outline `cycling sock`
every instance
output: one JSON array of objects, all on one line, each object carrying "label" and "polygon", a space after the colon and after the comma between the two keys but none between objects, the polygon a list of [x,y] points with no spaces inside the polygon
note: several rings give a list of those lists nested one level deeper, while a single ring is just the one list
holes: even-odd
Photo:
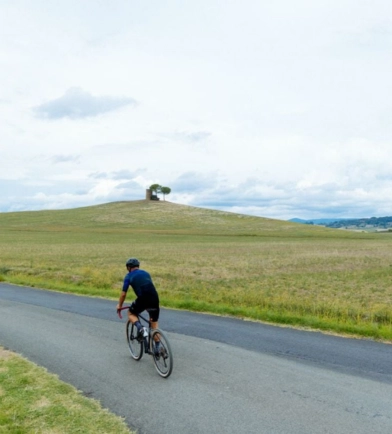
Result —
[{"label": "cycling sock", "polygon": [[142,323],[141,325],[140,321],[136,321],[134,324],[137,328],[137,329],[139,332],[142,328]]}]

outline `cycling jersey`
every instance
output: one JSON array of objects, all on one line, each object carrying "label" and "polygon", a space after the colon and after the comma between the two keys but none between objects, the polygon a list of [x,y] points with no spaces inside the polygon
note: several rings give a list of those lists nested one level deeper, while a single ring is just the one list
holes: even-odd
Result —
[{"label": "cycling jersey", "polygon": [[137,297],[143,297],[156,296],[157,292],[151,277],[149,273],[143,270],[139,269],[134,269],[125,276],[123,286],[123,291],[127,292],[130,286],[132,287]]},{"label": "cycling jersey", "polygon": [[132,304],[129,309],[132,314],[137,315],[146,310],[148,311],[151,321],[156,322],[158,321],[160,313],[159,301],[159,297],[150,275],[148,272],[137,268],[127,274],[124,279],[123,290],[126,293],[131,285],[137,297],[137,298]]}]

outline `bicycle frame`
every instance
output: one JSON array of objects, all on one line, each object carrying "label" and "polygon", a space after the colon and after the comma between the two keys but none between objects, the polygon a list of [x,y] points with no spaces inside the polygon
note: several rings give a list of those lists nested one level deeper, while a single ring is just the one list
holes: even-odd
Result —
[{"label": "bicycle frame", "polygon": [[151,331],[152,329],[150,320],[148,320],[140,314],[138,316],[139,320],[143,320],[144,322],[148,323],[148,337],[144,339],[144,352],[147,354],[151,354],[150,350],[151,346]]},{"label": "bicycle frame", "polygon": [[[148,324],[148,336],[140,340],[137,335],[138,332],[134,324],[128,320],[126,328],[127,335],[127,339],[132,358],[137,361],[141,359],[143,355],[143,352],[152,356],[157,372],[164,378],[170,377],[173,367],[172,353],[169,342],[164,332],[160,329],[151,327],[151,321],[139,313],[138,319]],[[118,317],[122,318],[121,311],[130,308],[127,306],[117,310]],[[154,349],[155,345],[152,341],[159,342],[159,349]],[[132,343],[133,342],[137,343],[135,347]]]}]

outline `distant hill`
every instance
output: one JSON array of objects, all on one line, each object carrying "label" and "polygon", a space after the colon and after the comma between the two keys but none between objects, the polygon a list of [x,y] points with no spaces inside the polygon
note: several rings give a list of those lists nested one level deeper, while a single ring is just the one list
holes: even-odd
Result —
[{"label": "distant hill", "polygon": [[289,220],[290,222],[299,223],[310,225],[323,225],[329,228],[333,228],[340,229],[338,228],[361,229],[368,229],[372,228],[375,229],[386,230],[392,228],[392,216],[388,216],[386,217],[373,217],[369,218],[347,219],[320,219],[306,220],[295,218]]},{"label": "distant hill", "polygon": [[383,229],[387,229],[392,228],[392,216],[388,216],[384,217],[376,217],[356,219],[349,219],[337,221],[328,224],[325,226],[332,228],[340,228],[345,227],[350,228],[354,227],[359,228],[368,228]]},{"label": "distant hill", "polygon": [[14,231],[22,231],[27,233],[31,231],[58,232],[104,232],[128,234],[135,233],[193,235],[272,237],[336,237],[355,238],[361,236],[353,232],[344,233],[323,226],[311,225],[300,225],[287,221],[247,215],[177,204],[166,201],[152,201],[141,200],[131,201],[115,202],[72,209],[14,212],[0,213],[0,230],[10,229]]},{"label": "distant hill", "polygon": [[294,218],[289,220],[290,222],[306,224],[326,225],[332,223],[339,221],[341,221],[338,219],[330,219],[326,218],[322,219],[312,219],[306,220],[298,218]]}]

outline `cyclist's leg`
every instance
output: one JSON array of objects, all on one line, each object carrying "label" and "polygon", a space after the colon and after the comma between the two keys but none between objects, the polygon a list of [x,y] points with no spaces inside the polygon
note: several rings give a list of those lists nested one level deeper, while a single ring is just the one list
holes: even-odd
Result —
[{"label": "cyclist's leg", "polygon": [[[158,323],[160,311],[159,304],[159,300],[153,300],[152,306],[148,308],[147,311],[149,315],[149,319],[151,327],[153,330],[158,328]],[[159,340],[157,336],[155,339],[156,343]]]},{"label": "cyclist's leg", "polygon": [[130,305],[129,309],[128,314],[129,321],[136,326],[139,331],[142,329],[142,325],[139,320],[138,316],[141,312],[145,310],[145,305],[142,299],[138,298]]},{"label": "cyclist's leg", "polygon": [[138,320],[138,316],[135,315],[129,311],[128,312],[128,317],[132,324],[135,324]]}]

